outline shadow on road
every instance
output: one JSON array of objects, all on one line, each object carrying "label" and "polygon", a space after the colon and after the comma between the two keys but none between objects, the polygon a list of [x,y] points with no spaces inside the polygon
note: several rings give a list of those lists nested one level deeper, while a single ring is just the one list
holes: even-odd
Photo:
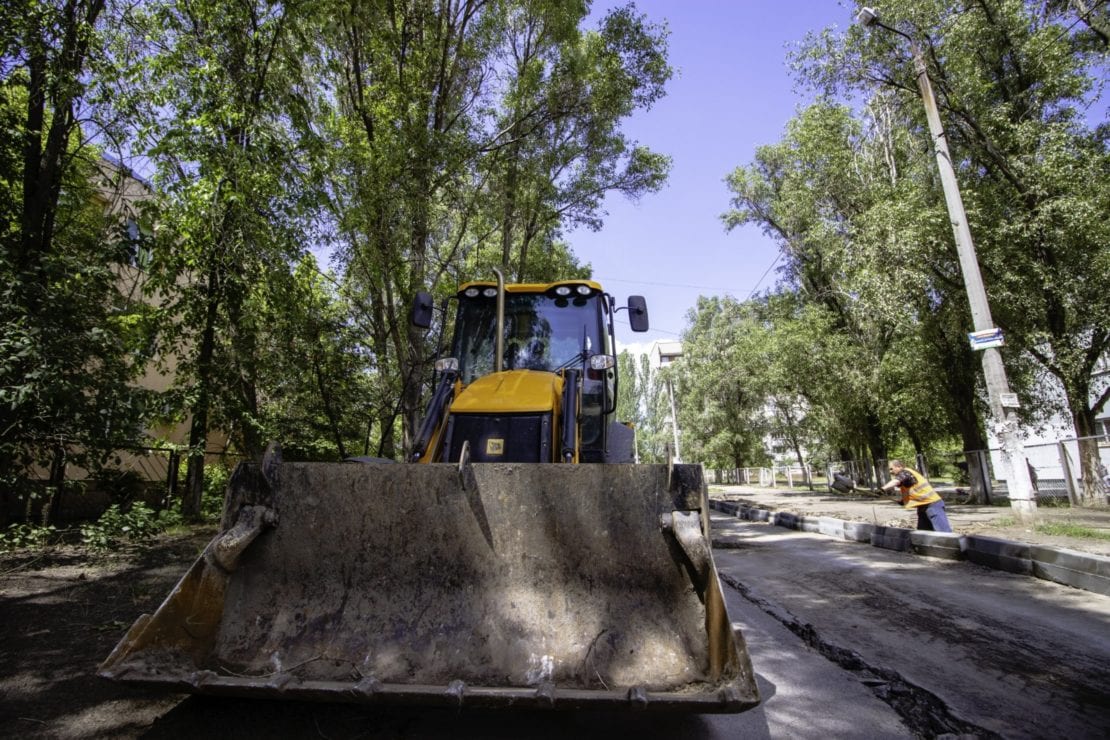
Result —
[{"label": "shadow on road", "polygon": [[299,737],[340,738],[487,738],[493,740],[522,738],[573,738],[577,740],[623,737],[702,739],[712,735],[706,719],[699,715],[642,713],[582,712],[507,710],[494,711],[411,708],[371,708],[362,706],[194,697],[189,697],[158,719],[140,737],[150,740],[192,740],[198,737],[214,740],[250,737],[289,738]]}]

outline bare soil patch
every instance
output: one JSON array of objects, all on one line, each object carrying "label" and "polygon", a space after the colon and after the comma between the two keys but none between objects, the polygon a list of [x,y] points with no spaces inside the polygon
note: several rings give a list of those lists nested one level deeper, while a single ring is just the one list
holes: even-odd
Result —
[{"label": "bare soil patch", "polygon": [[0,729],[0,734],[23,737],[128,737],[133,729],[146,724],[176,701],[114,684],[95,676],[97,668],[139,614],[153,612],[213,535],[213,528],[198,527],[182,534],[163,535],[149,546],[133,547],[112,554],[100,554],[80,546],[59,545],[40,551],[23,551],[0,556]]}]

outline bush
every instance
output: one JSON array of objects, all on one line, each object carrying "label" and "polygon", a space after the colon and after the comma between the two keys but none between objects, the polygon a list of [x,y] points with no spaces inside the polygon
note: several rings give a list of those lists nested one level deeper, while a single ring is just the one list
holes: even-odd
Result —
[{"label": "bush", "polygon": [[115,548],[125,541],[136,543],[146,542],[165,529],[180,522],[180,515],[170,511],[156,512],[139,501],[124,513],[116,503],[109,507],[94,524],[81,525],[80,530],[83,543],[95,549],[104,550]]},{"label": "bush", "polygon": [[226,487],[231,474],[224,465],[210,465],[205,467],[205,478],[201,506],[202,520],[209,523],[218,522],[222,516]]},{"label": "bush", "polygon": [[0,552],[8,552],[25,548],[43,548],[49,545],[58,532],[53,525],[42,526],[26,523],[10,524],[6,530],[0,533]]}]

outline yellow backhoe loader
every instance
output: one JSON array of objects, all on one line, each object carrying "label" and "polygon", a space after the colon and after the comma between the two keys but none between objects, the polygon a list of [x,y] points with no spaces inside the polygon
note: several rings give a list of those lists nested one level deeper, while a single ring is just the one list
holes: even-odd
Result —
[{"label": "yellow backhoe loader", "polygon": [[[459,289],[451,354],[437,362],[438,380],[410,457],[403,463],[367,459],[342,463],[283,463],[274,444],[260,463],[239,465],[229,484],[220,532],[153,615],[142,615],[100,667],[101,675],[121,681],[205,694],[392,704],[492,707],[651,709],[696,712],[741,712],[760,702],[743,637],[731,627],[711,553],[706,488],[699,465],[634,464],[633,429],[614,420],[617,386],[613,317],[625,309],[633,331],[647,330],[647,305],[635,295],[621,308],[596,282],[584,280],[506,286],[499,273],[497,282],[468,283]],[[412,322],[426,329],[435,317],[431,297],[421,293],[413,309]]]}]

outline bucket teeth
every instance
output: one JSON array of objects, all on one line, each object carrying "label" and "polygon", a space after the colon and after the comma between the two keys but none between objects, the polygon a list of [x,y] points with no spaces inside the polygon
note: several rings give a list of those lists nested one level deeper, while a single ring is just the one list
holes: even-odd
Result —
[{"label": "bucket teeth", "polygon": [[294,675],[288,672],[284,672],[274,675],[267,683],[265,688],[282,693],[291,687],[299,684],[300,682]]},{"label": "bucket teeth", "polygon": [[365,677],[356,683],[352,689],[352,692],[361,697],[369,698],[380,691],[382,685],[380,681],[373,677]]},{"label": "bucket teeth", "polygon": [[555,705],[555,686],[553,682],[548,681],[540,684],[537,688],[535,694],[537,700],[542,706],[551,707]]},{"label": "bucket teeth", "polygon": [[450,699],[454,705],[462,707],[464,696],[466,689],[466,684],[462,680],[456,679],[452,680],[443,694]]},{"label": "bucket teeth", "polygon": [[650,700],[646,688],[642,686],[636,686],[629,689],[627,697],[630,704],[637,708],[646,708]]}]

